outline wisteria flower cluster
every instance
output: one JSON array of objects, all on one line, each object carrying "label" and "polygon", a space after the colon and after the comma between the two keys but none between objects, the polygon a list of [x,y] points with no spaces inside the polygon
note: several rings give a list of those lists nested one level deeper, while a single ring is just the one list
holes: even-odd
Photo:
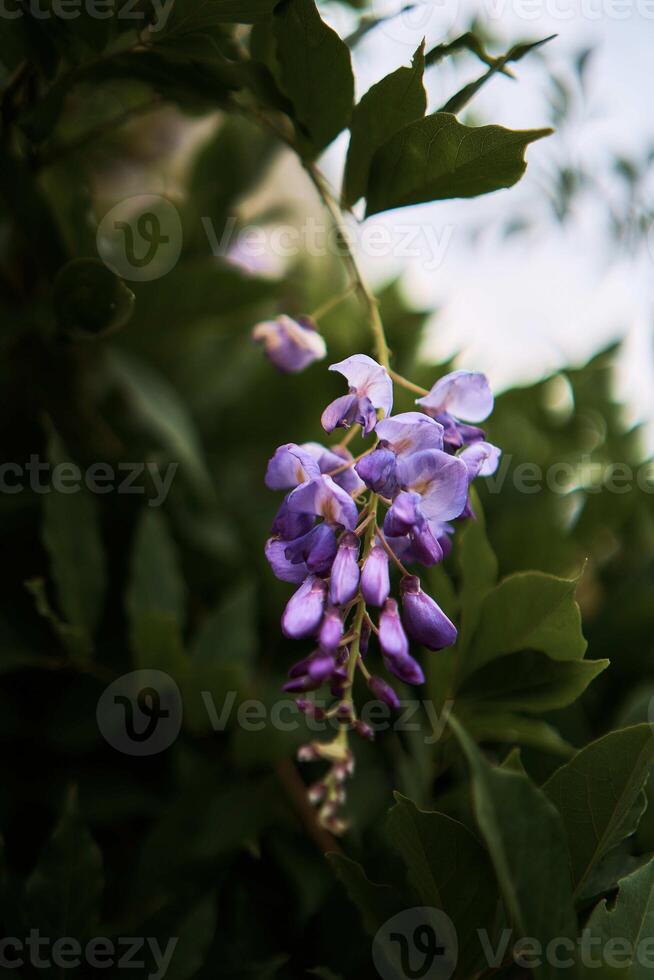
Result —
[{"label": "wisteria flower cluster", "polygon": [[[345,779],[353,773],[354,762],[347,735],[351,729],[370,739],[374,732],[358,718],[352,692],[357,672],[363,676],[373,696],[395,709],[401,705],[391,679],[415,686],[424,682],[423,669],[410,651],[410,641],[434,651],[453,645],[457,637],[456,627],[406,566],[434,566],[450,552],[455,520],[473,517],[469,494],[472,479],[494,472],[501,452],[485,440],[485,433],[475,424],[489,417],[494,399],[485,375],[458,370],[439,380],[417,403],[421,410],[392,415],[393,383],[387,369],[366,355],[357,354],[329,367],[346,378],[349,391],[326,407],[321,418],[325,432],[359,425],[361,433],[375,442],[355,458],[347,447],[351,435],[335,446],[286,444],[278,448],[267,467],[266,486],[287,492],[275,518],[265,553],[276,577],[299,586],[284,610],[281,629],[287,638],[312,641],[313,650],[292,666],[284,690],[298,694],[298,707],[312,717],[337,719],[339,731],[332,742],[314,741],[302,747],[298,757],[304,761],[325,761],[330,765],[325,775],[310,787],[309,798],[319,809],[320,822],[333,833],[342,833],[347,827],[339,812],[345,800]],[[325,685],[334,702],[326,709],[309,696]],[[395,575],[399,578],[399,601],[392,594]]]}]

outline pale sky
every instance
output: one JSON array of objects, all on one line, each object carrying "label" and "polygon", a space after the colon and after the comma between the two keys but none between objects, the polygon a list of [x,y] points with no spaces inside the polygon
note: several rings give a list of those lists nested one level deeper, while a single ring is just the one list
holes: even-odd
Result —
[{"label": "pale sky", "polygon": [[[548,66],[571,79],[570,62],[579,50],[590,45],[597,47],[588,72],[587,94],[561,132],[528,148],[528,173],[517,187],[473,200],[441,202],[375,216],[359,232],[378,222],[394,244],[382,258],[362,247],[360,256],[369,276],[377,282],[403,270],[406,294],[417,306],[439,308],[425,353],[439,358],[459,352],[459,366],[485,370],[497,388],[536,379],[567,363],[578,364],[617,336],[626,340],[615,393],[626,403],[629,421],[649,421],[648,447],[654,450],[654,341],[652,337],[654,231],[637,256],[627,255],[607,239],[604,195],[597,191],[584,196],[567,226],[560,227],[549,215],[544,200],[544,178],[553,161],[582,161],[590,173],[601,173],[610,150],[643,156],[654,143],[654,120],[646,110],[651,82],[652,47],[654,40],[654,0],[485,0],[429,4],[370,33],[356,50],[354,60],[361,95],[379,77],[408,62],[424,34],[430,47],[467,29],[474,8],[509,45],[558,33],[546,50]],[[483,119],[514,128],[537,128],[548,124],[544,69],[527,57],[515,67],[518,83],[497,75],[472,104]],[[427,72],[431,111],[481,69],[467,57],[456,65],[444,62]],[[505,239],[501,233],[508,218],[521,210],[536,218],[537,231]],[[348,139],[341,137],[328,152],[322,164],[334,180],[341,166]],[[333,25],[346,34],[351,23],[334,7]],[[375,11],[394,9],[394,1],[374,0]]]}]

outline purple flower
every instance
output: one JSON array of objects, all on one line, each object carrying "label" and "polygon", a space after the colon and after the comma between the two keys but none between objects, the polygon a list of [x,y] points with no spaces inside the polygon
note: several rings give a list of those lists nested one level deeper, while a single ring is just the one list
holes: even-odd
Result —
[{"label": "purple flower", "polygon": [[363,457],[356,465],[356,471],[369,489],[391,499],[398,490],[397,473],[397,462],[395,454],[390,449],[378,448]]},{"label": "purple flower", "polygon": [[342,618],[338,610],[330,607],[326,611],[320,628],[319,637],[319,644],[322,650],[332,654],[336,652],[343,635],[343,623]]},{"label": "purple flower", "polygon": [[428,416],[418,412],[406,412],[378,421],[375,431],[383,446],[391,450],[397,457],[402,457],[426,450],[433,449],[442,450],[444,445],[443,432],[443,426]]},{"label": "purple flower", "polygon": [[400,618],[396,601],[392,599],[387,599],[382,610],[379,623],[379,641],[385,664],[389,671],[405,683],[414,684],[420,684],[424,682],[424,675],[418,664],[409,654],[409,643]]},{"label": "purple flower", "polygon": [[389,596],[390,591],[389,558],[383,547],[377,545],[372,548],[364,563],[361,575],[361,589],[364,600],[369,605],[381,607]]},{"label": "purple flower", "polygon": [[434,522],[446,521],[459,516],[465,506],[468,489],[468,472],[464,462],[450,454],[436,450],[427,450],[398,460],[398,477],[402,489],[420,495],[419,510],[422,517]]},{"label": "purple flower", "polygon": [[313,654],[293,665],[289,672],[289,680],[284,686],[283,690],[294,693],[298,693],[315,690],[331,677],[335,668],[334,656],[322,650],[317,650]]},{"label": "purple flower", "polygon": [[349,494],[359,496],[365,489],[365,485],[356,473],[354,465],[347,465],[354,463],[354,458],[347,448],[338,446],[329,449],[317,443],[306,443],[301,448],[313,456],[317,462],[321,473],[327,475],[332,475],[333,480]]},{"label": "purple flower", "polygon": [[282,631],[287,638],[300,639],[315,635],[320,625],[322,619],[326,598],[327,587],[325,581],[313,575],[309,575],[288,602],[282,617]]},{"label": "purple flower", "polygon": [[399,709],[401,705],[400,700],[396,693],[390,685],[380,677],[372,675],[368,681],[369,688],[374,696],[388,705],[395,710]]},{"label": "purple flower", "polygon": [[332,527],[325,523],[317,525],[306,534],[293,540],[285,542],[285,558],[294,564],[305,564],[309,572],[318,573],[325,573],[329,571],[337,551],[336,535]]},{"label": "purple flower", "polygon": [[344,605],[354,598],[358,590],[360,575],[358,560],[360,541],[354,533],[346,533],[341,537],[338,547],[337,553],[332,566],[329,591],[330,601],[335,605]]},{"label": "purple flower", "polygon": [[305,449],[293,443],[288,443],[278,448],[268,464],[265,479],[266,486],[273,490],[294,488],[320,475],[321,471],[318,462],[312,454]]},{"label": "purple flower", "polygon": [[397,603],[394,599],[388,598],[385,602],[379,619],[379,642],[384,657],[401,658],[408,656],[409,648],[408,640],[400,619]]},{"label": "purple flower", "polygon": [[501,453],[500,449],[485,441],[479,441],[462,450],[459,457],[466,465],[470,482],[478,476],[490,476],[497,470]]},{"label": "purple flower", "polygon": [[292,513],[309,514],[321,517],[332,526],[342,526],[349,530],[353,530],[357,523],[358,513],[357,507],[350,495],[329,476],[321,475],[298,487],[290,493],[287,499],[288,510]]},{"label": "purple flower", "polygon": [[367,355],[356,354],[341,362],[330,366],[329,370],[340,372],[348,381],[349,393],[333,401],[324,411],[322,417],[323,428],[329,433],[338,427],[348,428],[355,423],[360,424],[366,436],[375,428],[378,419],[377,410],[382,411],[382,417],[389,415],[392,408],[393,398],[393,385],[387,370]]},{"label": "purple flower", "polygon": [[419,579],[415,576],[407,576],[402,579],[400,587],[403,611],[403,621],[408,633],[415,641],[432,650],[439,650],[455,643],[457,638],[457,629],[432,598],[422,591]]},{"label": "purple flower", "polygon": [[480,422],[487,418],[493,410],[494,399],[486,376],[480,373],[458,370],[447,375],[436,382],[428,394],[416,401],[427,414],[441,423],[445,431],[445,442],[447,447],[454,451],[464,445],[473,443],[484,438],[483,430],[465,424],[465,422]]},{"label": "purple flower", "polygon": [[272,533],[284,539],[289,540],[294,539],[309,532],[316,521],[311,514],[295,513],[290,511],[288,507],[287,499],[285,499],[280,506],[274,519],[272,529]]},{"label": "purple flower", "polygon": [[276,538],[272,538],[267,541],[265,548],[265,554],[275,577],[282,581],[299,584],[304,581],[309,574],[309,570],[305,563],[293,563],[286,558],[287,542]]},{"label": "purple flower", "polygon": [[255,342],[261,343],[268,358],[283,373],[298,373],[315,361],[322,359],[326,356],[326,343],[310,319],[305,317],[295,320],[286,315],[281,315],[274,320],[262,322],[253,328],[252,337]]}]

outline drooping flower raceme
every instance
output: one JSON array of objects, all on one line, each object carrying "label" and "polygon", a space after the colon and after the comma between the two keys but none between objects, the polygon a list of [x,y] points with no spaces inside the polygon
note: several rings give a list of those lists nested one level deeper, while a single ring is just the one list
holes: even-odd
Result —
[{"label": "drooping flower raceme", "polygon": [[[302,658],[291,667],[285,689],[298,695],[297,706],[314,719],[333,719],[339,732],[333,741],[309,743],[300,750],[301,760],[328,763],[328,770],[309,790],[309,799],[318,806],[322,824],[336,834],[346,829],[338,811],[345,799],[344,780],[353,773],[354,761],[347,737],[351,729],[368,738],[375,733],[358,718],[353,692],[355,675],[361,673],[373,697],[396,709],[401,702],[391,683],[395,680],[412,685],[424,683],[424,672],[415,655],[420,648],[437,651],[456,643],[457,628],[407,565],[433,566],[449,553],[456,520],[474,517],[468,493],[473,479],[493,473],[501,452],[486,441],[484,431],[468,423],[482,421],[492,410],[493,398],[485,376],[459,370],[439,380],[418,404],[423,410],[392,415],[393,383],[386,369],[366,355],[356,355],[330,367],[344,376],[350,389],[324,410],[321,423],[326,431],[358,425],[363,436],[372,436],[372,443],[355,458],[344,445],[286,444],[278,448],[268,464],[265,481],[270,489],[287,491],[274,520],[265,553],[276,577],[297,586],[281,617],[284,636],[310,643]],[[327,701],[319,704],[316,692],[325,688]]]}]

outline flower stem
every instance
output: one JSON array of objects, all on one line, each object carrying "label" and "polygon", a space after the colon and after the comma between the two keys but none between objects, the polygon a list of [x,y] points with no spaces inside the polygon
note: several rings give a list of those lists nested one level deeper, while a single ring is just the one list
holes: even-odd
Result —
[{"label": "flower stem", "polygon": [[351,283],[349,287],[340,294],[331,298],[321,305],[309,315],[311,320],[318,321],[347,299],[357,288],[357,283]]},{"label": "flower stem", "polygon": [[390,368],[390,353],[379,309],[378,301],[364,279],[350,244],[342,210],[321,171],[312,162],[302,161],[306,171],[331,218],[341,243],[340,254],[349,276],[354,284],[358,296],[366,312],[370,328],[373,336],[377,359],[388,371]]},{"label": "flower stem", "polygon": [[402,387],[410,391],[423,396],[429,394],[428,390],[412,382],[393,370],[389,368],[388,372],[393,381]]}]

